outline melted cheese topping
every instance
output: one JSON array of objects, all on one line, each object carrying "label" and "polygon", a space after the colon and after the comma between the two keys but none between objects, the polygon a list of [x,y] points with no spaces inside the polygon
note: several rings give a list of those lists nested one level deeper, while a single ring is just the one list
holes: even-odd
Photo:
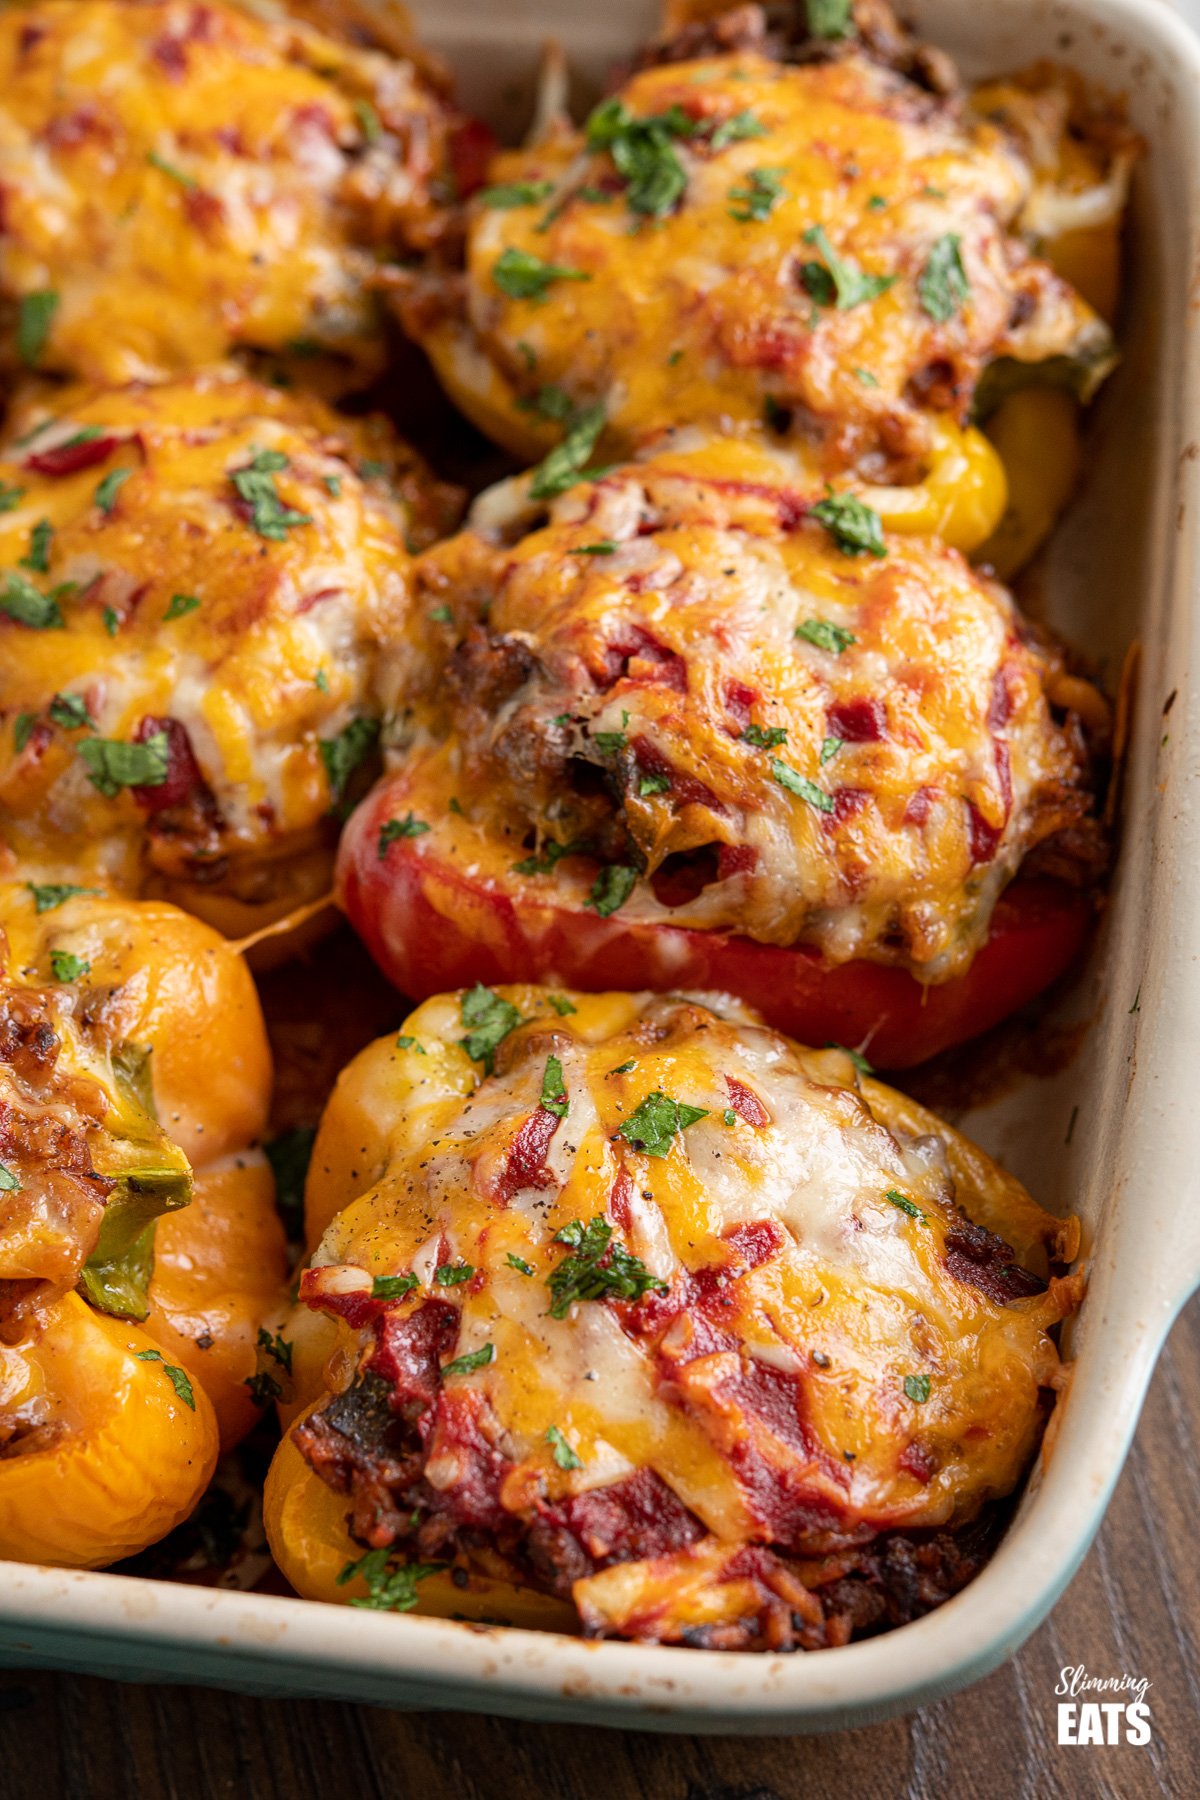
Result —
[{"label": "melted cheese topping", "polygon": [[409,64],[350,47],[294,22],[264,23],[226,5],[182,0],[44,0],[0,14],[0,145],[4,208],[0,247],[0,290],[12,301],[50,291],[57,299],[40,366],[104,381],[171,373],[218,361],[232,349],[329,353],[343,362],[341,382],[365,378],[382,365],[383,345],[369,283],[377,245],[424,249],[445,230],[449,140],[460,122]]},{"label": "melted cheese topping", "polygon": [[[324,1232],[301,1292],[336,1318],[351,1298],[405,1317],[434,1296],[458,1311],[454,1359],[492,1349],[479,1368],[444,1372],[447,1394],[469,1392],[482,1401],[485,1437],[511,1465],[500,1488],[504,1507],[528,1522],[541,1497],[553,1503],[652,1469],[696,1517],[724,1555],[739,1543],[772,1543],[805,1555],[891,1527],[958,1524],[1017,1483],[1040,1433],[1038,1394],[1058,1366],[1047,1328],[1078,1301],[1072,1281],[1006,1305],[955,1273],[953,1241],[963,1213],[1011,1233],[1034,1268],[1062,1231],[1021,1189],[946,1127],[874,1082],[867,1100],[844,1053],[804,1051],[727,1003],[639,995],[561,996],[520,986],[499,990],[524,1021],[498,1045],[493,1076],[466,1055],[460,996],[431,999],[406,1021],[400,1041],[380,1039],[344,1071],[321,1126],[309,1179],[310,1229]],[[572,1254],[557,1234],[598,1219],[664,1288],[630,1304],[576,1297],[553,1318],[548,1280]],[[693,1110],[652,1157],[621,1132],[652,1094]],[[435,1489],[462,1479],[461,1450],[435,1425],[424,1478]],[[301,1402],[349,1382],[354,1363],[338,1350],[323,1377],[319,1359],[300,1369]],[[376,1277],[414,1274],[418,1288],[397,1301],[369,1302]],[[622,1580],[655,1586],[663,1567],[632,1563]],[[375,1334],[340,1326],[345,1342],[366,1354]],[[436,1270],[468,1264],[468,1278],[442,1285]],[[552,1119],[540,1100],[560,1090],[566,1113]],[[591,1583],[610,1580],[603,1572],[574,1588],[585,1617]],[[528,1155],[532,1120],[542,1152]]]},{"label": "melted cheese topping", "polygon": [[[1033,175],[1019,139],[855,52],[794,67],[748,52],[644,69],[620,88],[615,100],[634,121],[655,120],[684,181],[677,200],[638,199],[636,143],[629,161],[563,127],[531,149],[498,157],[491,180],[542,185],[536,204],[474,208],[469,234],[467,320],[448,319],[419,284],[405,312],[461,404],[509,447],[534,455],[555,433],[536,414],[548,386],[575,407],[603,406],[611,448],[627,450],[685,421],[745,433],[769,423],[824,472],[854,469],[867,481],[914,481],[946,452],[935,421],[967,420],[980,370],[1000,356],[1026,363],[1068,358],[1081,390],[1091,391],[1111,364],[1111,339],[1101,320],[1045,263],[1032,258],[1012,227],[1032,195]],[[534,257],[553,272],[514,297],[504,264]]]},{"label": "melted cheese topping", "polygon": [[[550,522],[511,545],[469,532],[425,555],[407,644],[389,660],[390,702],[406,721],[393,760],[414,811],[435,829],[418,843],[538,901],[584,904],[601,860],[646,872],[624,903],[621,917],[731,930],[774,944],[815,943],[831,963],[864,957],[901,962],[929,981],[961,973],[986,934],[993,903],[1034,845],[1084,816],[1090,805],[1075,723],[1057,724],[1050,710],[1062,673],[1054,653],[1038,648],[1005,591],[972,572],[956,552],[922,539],[891,536],[885,556],[847,554],[764,452],[728,441],[630,466],[572,489],[552,505]],[[444,682],[438,669],[454,636],[461,638]],[[493,518],[495,502],[486,497],[475,514],[481,526]]]},{"label": "melted cheese topping", "polygon": [[[380,422],[344,421],[315,399],[292,397],[247,381],[204,376],[129,390],[66,390],[48,405],[34,400],[14,418],[0,465],[0,798],[6,811],[2,837],[26,874],[63,868],[87,885],[110,883],[136,893],[150,880],[205,906],[205,895],[237,894],[250,908],[294,903],[327,886],[331,832],[328,823],[366,714],[375,653],[408,606],[409,543],[421,544],[449,517],[450,496]],[[159,786],[101,792],[80,748],[95,737],[127,743],[166,729],[170,764]],[[249,501],[231,477],[267,458],[259,478],[252,477]],[[39,596],[57,595],[48,627],[24,621],[38,616]],[[274,493],[261,510],[253,503],[254,479]]]}]

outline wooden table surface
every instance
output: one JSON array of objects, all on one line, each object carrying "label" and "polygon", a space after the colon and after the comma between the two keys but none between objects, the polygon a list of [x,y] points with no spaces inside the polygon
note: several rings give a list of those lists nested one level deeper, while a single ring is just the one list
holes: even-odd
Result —
[{"label": "wooden table surface", "polygon": [[[848,1800],[1079,1800],[1200,1794],[1200,1564],[1193,1541],[1200,1473],[1200,1299],[1181,1318],[1160,1363],[1133,1451],[1097,1544],[1055,1613],[1012,1663],[972,1689],[907,1719],[834,1736],[804,1739],[675,1738],[434,1714],[399,1714],[335,1703],[264,1701],[204,1690],[120,1686],[100,1680],[36,1673],[0,1673],[0,1800],[208,1800],[304,1800],[308,1796],[448,1800],[787,1800],[799,1796]],[[1054,1690],[1061,1666],[1084,1663],[1093,1674],[1133,1674],[1147,1677],[1154,1733],[1148,1747],[1058,1747]]]}]

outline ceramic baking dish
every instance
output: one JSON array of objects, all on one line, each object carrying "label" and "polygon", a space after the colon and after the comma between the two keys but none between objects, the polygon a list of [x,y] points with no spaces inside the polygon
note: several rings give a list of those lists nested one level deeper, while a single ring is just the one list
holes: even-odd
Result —
[{"label": "ceramic baking dish", "polygon": [[[1200,1209],[1194,1203],[1200,1145],[1195,1073],[1200,1052],[1200,720],[1189,680],[1200,655],[1195,522],[1200,474],[1200,386],[1195,325],[1200,263],[1200,46],[1160,0],[918,0],[910,9],[921,32],[956,54],[970,75],[1009,70],[1042,55],[1069,61],[1091,81],[1123,93],[1151,151],[1136,176],[1124,325],[1125,362],[1104,393],[1093,425],[1087,487],[1057,534],[1044,593],[1051,622],[1098,659],[1111,683],[1131,642],[1142,646],[1120,861],[1106,926],[1089,965],[1049,1024],[1052,1075],[1020,1080],[999,1100],[966,1116],[966,1128],[1026,1180],[1043,1202],[1083,1217],[1090,1292],[1068,1346],[1074,1378],[1053,1439],[993,1563],[943,1609],[899,1631],[845,1648],[780,1658],[594,1642],[89,1573],[0,1564],[0,1663],[66,1667],[128,1679],[190,1680],[257,1691],[688,1731],[781,1732],[843,1727],[913,1707],[980,1677],[1004,1659],[1046,1615],[1089,1547],[1128,1447],[1155,1358],[1176,1311],[1200,1280]],[[602,9],[565,0],[432,0],[414,10],[428,37],[455,60],[469,101],[514,113],[541,39],[557,31],[584,77],[595,75],[653,25],[652,0],[608,0]]]}]

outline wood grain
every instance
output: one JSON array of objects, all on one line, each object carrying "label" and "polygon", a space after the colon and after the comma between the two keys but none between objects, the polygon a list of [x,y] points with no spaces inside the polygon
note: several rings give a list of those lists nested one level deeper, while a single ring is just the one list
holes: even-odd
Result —
[{"label": "wood grain", "polygon": [[[264,1701],[195,1689],[136,1687],[50,1674],[0,1673],[0,1800],[195,1800],[236,1795],[241,1800],[306,1800],[307,1796],[418,1796],[424,1800],[764,1800],[959,1800],[1141,1800],[1141,1796],[1186,1796],[1200,1791],[1200,1567],[1192,1540],[1200,1482],[1200,1298],[1179,1321],[1158,1369],[1135,1445],[1099,1540],[1055,1614],[1009,1665],[975,1688],[911,1717],[850,1733],[807,1739],[669,1738],[443,1715],[390,1713],[334,1703]],[[1148,1747],[1058,1747],[1054,1690],[1060,1667],[1083,1662],[1096,1674],[1131,1672],[1149,1678],[1154,1737]]]}]

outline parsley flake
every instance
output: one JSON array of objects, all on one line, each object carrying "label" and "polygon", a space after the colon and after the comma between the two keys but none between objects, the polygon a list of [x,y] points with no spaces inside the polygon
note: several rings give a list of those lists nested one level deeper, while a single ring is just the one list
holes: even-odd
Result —
[{"label": "parsley flake", "polygon": [[564,1319],[573,1303],[608,1298],[637,1302],[650,1290],[665,1292],[668,1284],[649,1273],[644,1264],[613,1239],[612,1228],[602,1215],[595,1215],[585,1227],[580,1219],[573,1220],[556,1234],[554,1241],[568,1247],[573,1254],[564,1257],[545,1281],[552,1295],[550,1313],[556,1319]]},{"label": "parsley flake", "polygon": [[836,808],[832,797],[781,759],[773,758],[770,765],[772,777],[788,791],[802,798],[817,810],[826,813],[832,813]]},{"label": "parsley flake", "polygon": [[419,1287],[419,1279],[415,1274],[405,1273],[400,1275],[378,1276],[373,1279],[371,1293],[372,1298],[384,1300],[393,1300],[402,1298]]},{"label": "parsley flake", "polygon": [[318,744],[334,804],[341,804],[351,777],[375,747],[380,731],[380,723],[377,719],[361,716],[354,719],[332,739],[319,739]]},{"label": "parsley flake", "polygon": [[824,738],[820,747],[819,764],[822,768],[835,757],[843,746],[844,740],[836,736],[831,735]]},{"label": "parsley flake", "polygon": [[427,1054],[422,1044],[414,1037],[408,1034],[399,1034],[396,1040],[396,1048],[407,1050],[411,1050],[415,1053],[423,1056]]},{"label": "parsley flake", "polygon": [[283,453],[267,449],[254,451],[247,465],[229,472],[229,478],[238,496],[251,511],[250,525],[258,534],[272,541],[285,542],[288,530],[313,523],[312,516],[283,505],[275,486],[275,475],[289,466],[288,459]]},{"label": "parsley flake", "polygon": [[16,344],[19,358],[28,367],[38,367],[59,303],[59,294],[53,290],[41,290],[24,295],[19,304]]},{"label": "parsley flake", "polygon": [[805,621],[796,628],[794,635],[833,655],[839,655],[856,642],[855,634],[847,629],[823,619],[814,618]]},{"label": "parsley flake", "polygon": [[617,548],[616,542],[609,540],[603,540],[595,543],[573,548],[569,553],[576,556],[606,556],[614,554]]},{"label": "parsley flake", "polygon": [[451,1375],[468,1374],[480,1368],[490,1365],[495,1357],[494,1345],[489,1341],[475,1351],[465,1354],[442,1366],[441,1373],[443,1378]]},{"label": "parsley flake", "polygon": [[505,1259],[508,1266],[525,1276],[532,1277],[535,1272],[532,1266],[524,1259],[509,1251]]},{"label": "parsley flake", "polygon": [[139,1361],[160,1363],[166,1376],[170,1381],[178,1398],[194,1412],[196,1409],[193,1389],[186,1372],[178,1366],[169,1364],[158,1349],[148,1349],[134,1353]]},{"label": "parsley flake", "polygon": [[115,469],[106,474],[97,485],[94,494],[94,503],[104,514],[109,515],[113,512],[120,490],[133,472],[131,469]]},{"label": "parsley flake", "polygon": [[48,710],[50,719],[64,729],[69,731],[90,727],[94,728],[94,722],[89,713],[86,701],[79,695],[67,693],[57,693],[52,697]]},{"label": "parsley flake", "polygon": [[841,258],[834,250],[823,227],[818,225],[810,228],[804,233],[804,241],[817,249],[824,260],[820,262],[810,261],[802,264],[799,273],[802,284],[819,306],[835,306],[837,310],[847,310],[872,300],[888,290],[898,278],[894,275],[883,276],[866,273],[849,260]]},{"label": "parsley flake", "polygon": [[390,845],[395,841],[414,838],[430,831],[429,823],[416,818],[411,809],[404,819],[389,819],[380,829],[377,848],[379,860],[384,860]]},{"label": "parsley flake", "polygon": [[742,742],[756,748],[771,749],[783,744],[788,740],[788,729],[779,727],[766,728],[752,723],[746,727],[742,735]]},{"label": "parsley flake", "polygon": [[647,798],[671,790],[672,784],[670,775],[665,773],[651,773],[641,775],[638,785],[638,795],[642,798]]},{"label": "parsley flake", "polygon": [[0,1191],[7,1192],[19,1191],[21,1186],[19,1178],[4,1164],[0,1162]]},{"label": "parsley flake", "polygon": [[458,1263],[441,1265],[434,1270],[434,1283],[444,1287],[459,1285],[469,1280],[475,1273],[474,1266],[460,1260]]},{"label": "parsley flake", "polygon": [[172,596],[163,616],[164,622],[170,622],[184,616],[200,607],[201,601],[197,596],[177,593]]},{"label": "parsley flake", "polygon": [[49,519],[41,519],[31,529],[29,550],[25,557],[19,558],[20,565],[36,573],[47,573],[49,568],[50,547],[54,533],[54,529]]},{"label": "parsley flake", "polygon": [[826,1047],[838,1050],[851,1060],[860,1077],[871,1077],[874,1073],[874,1069],[868,1060],[861,1052],[831,1041]]},{"label": "parsley flake", "polygon": [[937,323],[945,323],[960,310],[970,291],[967,275],[962,261],[960,237],[954,233],[946,233],[933,244],[917,285],[918,296],[924,312]]},{"label": "parsley flake", "polygon": [[810,515],[828,530],[839,550],[848,555],[869,554],[882,557],[887,553],[880,515],[849,492],[832,492],[810,509]]},{"label": "parsley flake", "polygon": [[856,33],[851,0],[806,0],[806,12],[809,33],[812,37],[825,40],[837,40],[853,37]]},{"label": "parsley flake", "polygon": [[552,449],[534,471],[530,488],[530,498],[537,500],[553,498],[571,487],[584,476],[584,470],[605,424],[604,408],[600,403],[581,410],[567,427],[562,441]]},{"label": "parsley flake", "polygon": [[927,1217],[913,1201],[896,1189],[887,1191],[884,1197],[891,1204],[907,1216],[922,1223],[928,1223]]},{"label": "parsley flake", "polygon": [[353,108],[364,142],[369,146],[373,146],[379,142],[383,134],[381,122],[374,106],[364,97],[353,102]]},{"label": "parsley flake", "polygon": [[484,207],[496,210],[507,210],[540,203],[553,192],[553,182],[546,180],[497,184],[483,188],[474,196]]},{"label": "parsley flake", "polygon": [[783,168],[758,167],[751,170],[746,185],[731,187],[728,198],[737,204],[728,207],[729,216],[739,222],[762,222],[767,218],[784,193],[782,177],[786,172]]},{"label": "parsley flake", "polygon": [[629,897],[638,880],[638,872],[635,868],[618,864],[610,864],[601,869],[584,903],[585,907],[594,911],[601,917],[607,917],[618,910]]},{"label": "parsley flake", "polygon": [[639,1153],[656,1158],[665,1158],[669,1153],[675,1136],[692,1124],[708,1116],[707,1110],[680,1103],[658,1089],[646,1096],[635,1111],[618,1129],[618,1135],[623,1136]]},{"label": "parsley flake", "polygon": [[82,895],[98,895],[101,890],[69,884],[36,884],[28,881],[25,885],[33,899],[36,913],[40,915],[54,910],[71,898]]},{"label": "parsley flake", "polygon": [[160,730],[138,744],[95,736],[77,744],[77,753],[87,766],[91,783],[104,797],[113,798],[122,787],[154,787],[163,785],[167,779],[169,763],[169,744],[167,732]]},{"label": "parsley flake", "polygon": [[568,1115],[569,1105],[565,1087],[561,1062],[558,1057],[551,1055],[548,1059],[544,1073],[540,1099],[540,1106],[561,1120]]},{"label": "parsley flake", "polygon": [[553,1458],[558,1468],[566,1472],[572,1472],[583,1467],[582,1461],[574,1451],[558,1426],[551,1423],[545,1433],[545,1438],[552,1450]]},{"label": "parsley flake", "polygon": [[931,1390],[931,1378],[927,1375],[909,1376],[904,1377],[903,1386],[905,1394],[913,1403],[922,1404],[928,1400]]},{"label": "parsley flake", "polygon": [[81,978],[90,972],[91,966],[89,961],[74,954],[55,949],[50,951],[49,958],[54,981],[69,983]]},{"label": "parsley flake", "polygon": [[538,303],[545,299],[548,288],[557,281],[587,281],[592,278],[589,272],[564,265],[550,263],[530,252],[509,245],[493,265],[492,274],[494,282],[507,297],[518,300],[527,299]]},{"label": "parsley flake", "polygon": [[478,984],[464,994],[461,1001],[460,1015],[466,1034],[459,1042],[472,1061],[482,1062],[486,1076],[493,1074],[495,1052],[499,1045],[523,1020],[515,1006],[482,984]]},{"label": "parsley flake", "polygon": [[56,595],[59,589],[45,595],[25,577],[11,570],[4,576],[4,584],[0,591],[0,611],[19,623],[33,629],[61,629],[64,621]]},{"label": "parsley flake", "polygon": [[563,995],[547,994],[547,1002],[558,1016],[568,1016],[576,1013],[577,1009],[573,1003]]},{"label": "parsley flake", "polygon": [[26,490],[13,484],[0,480],[0,514],[9,512],[17,508]]},{"label": "parsley flake", "polygon": [[586,126],[587,145],[594,152],[608,151],[615,166],[626,182],[625,199],[630,210],[643,216],[662,217],[671,211],[686,189],[687,177],[672,140],[695,136],[697,125],[679,106],[660,114],[636,118],[621,99],[613,98],[602,103],[591,113]]},{"label": "parsley flake", "polygon": [[353,1579],[361,1578],[367,1586],[367,1595],[352,1597],[349,1604],[365,1609],[406,1613],[414,1609],[418,1602],[417,1584],[443,1569],[443,1564],[393,1563],[389,1549],[370,1550],[356,1561],[347,1564],[336,1577],[336,1585],[343,1586]]},{"label": "parsley flake", "polygon": [[198,185],[195,179],[162,156],[156,151],[152,150],[147,153],[146,159],[148,164],[184,188],[194,190]]}]

